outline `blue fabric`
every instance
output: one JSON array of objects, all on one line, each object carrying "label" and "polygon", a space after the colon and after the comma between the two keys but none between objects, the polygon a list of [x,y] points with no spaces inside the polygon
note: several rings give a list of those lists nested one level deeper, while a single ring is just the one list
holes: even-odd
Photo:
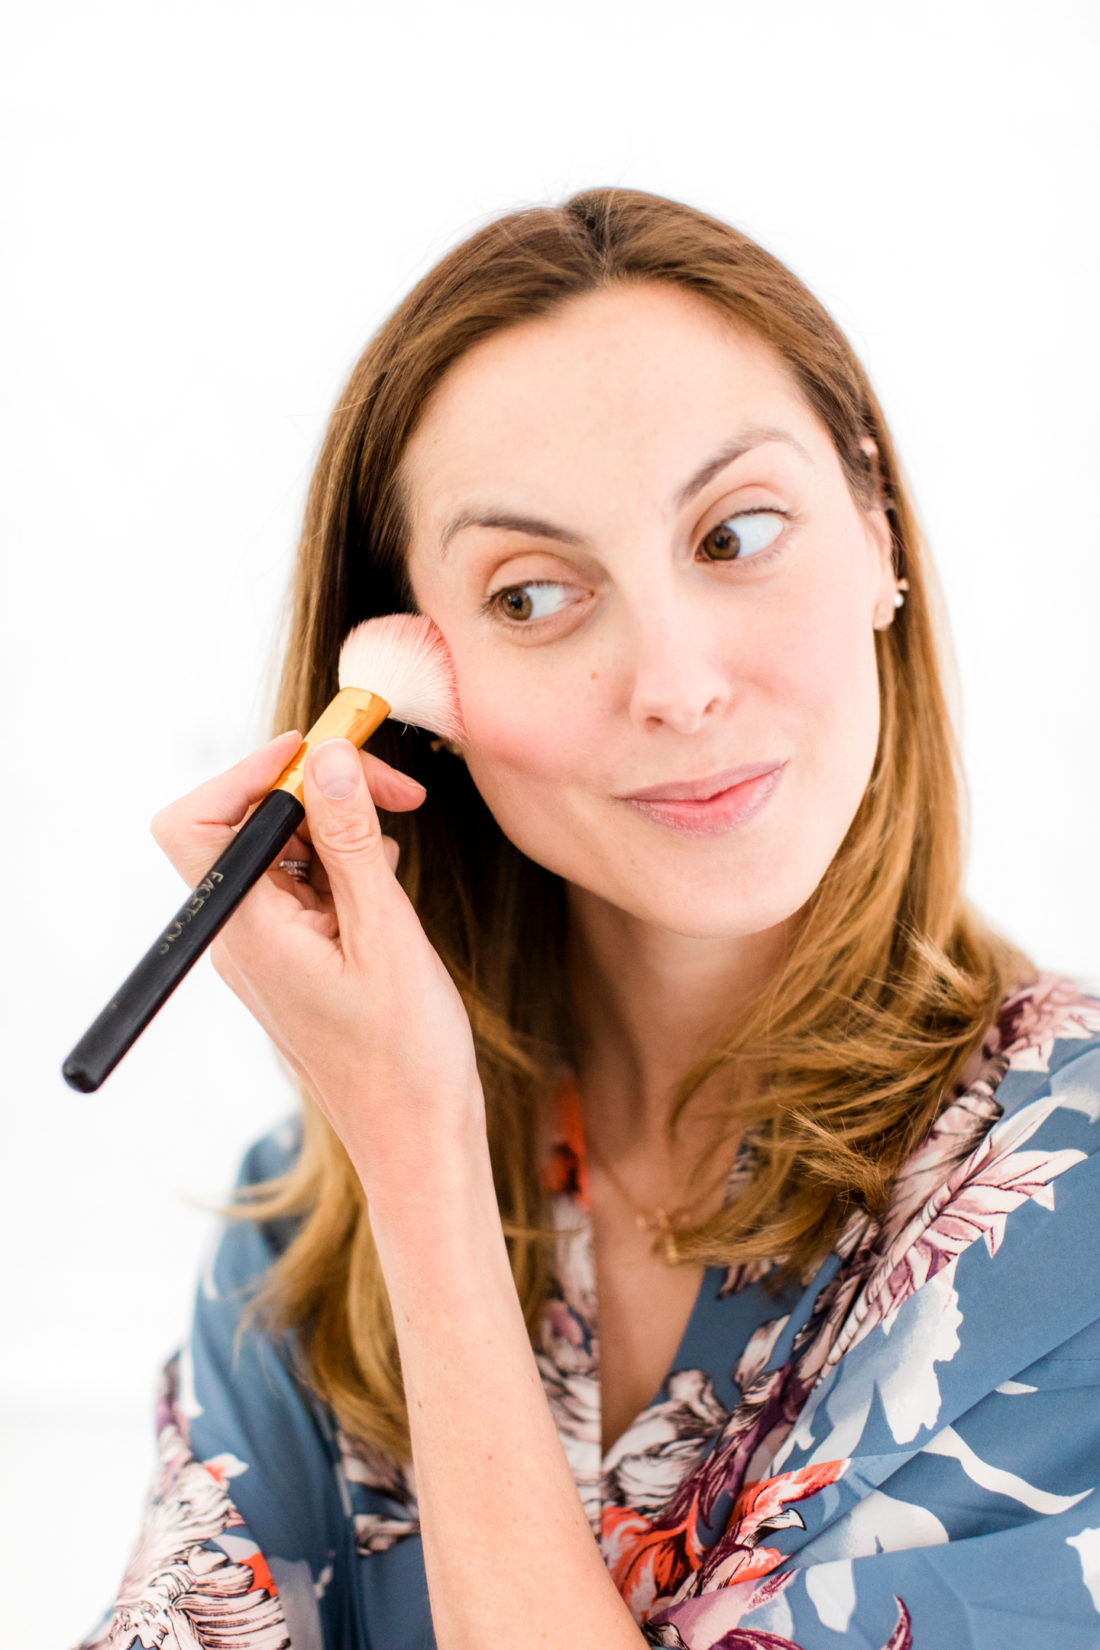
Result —
[{"label": "blue fabric", "polygon": [[[577,1173],[553,1197],[561,1232],[556,1280],[534,1343],[545,1390],[595,1537],[646,1643],[689,1650],[1097,1650],[1100,1627],[1100,998],[1047,976],[1005,1004],[979,1058],[900,1177],[884,1220],[854,1219],[816,1276],[777,1294],[766,1289],[766,1269],[708,1269],[668,1376],[652,1402],[605,1455],[600,1444],[597,1308],[591,1222]],[[411,1472],[343,1434],[298,1371],[294,1341],[239,1329],[242,1306],[291,1233],[246,1222],[228,1224],[197,1296],[190,1341],[167,1367],[159,1421],[160,1463],[139,1543],[118,1599],[86,1646],[234,1645],[235,1650],[429,1650],[434,1644]],[[240,1183],[254,1184],[285,1170],[299,1146],[290,1125],[249,1152]]]}]

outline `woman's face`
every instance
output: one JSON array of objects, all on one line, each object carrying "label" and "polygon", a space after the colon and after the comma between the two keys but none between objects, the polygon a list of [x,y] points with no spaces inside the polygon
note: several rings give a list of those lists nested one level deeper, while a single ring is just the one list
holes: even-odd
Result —
[{"label": "woman's face", "polygon": [[504,833],[531,859],[639,920],[681,935],[718,938],[759,934],[787,920],[811,896],[849,828],[871,773],[880,712],[873,629],[892,618],[894,588],[886,516],[855,505],[828,434],[775,354],[684,289],[650,283],[580,296],[552,318],[528,323],[479,343],[448,370],[409,445],[402,468],[410,501],[410,576],[418,606],[437,622],[453,653],[467,734],[463,749],[473,780]]}]

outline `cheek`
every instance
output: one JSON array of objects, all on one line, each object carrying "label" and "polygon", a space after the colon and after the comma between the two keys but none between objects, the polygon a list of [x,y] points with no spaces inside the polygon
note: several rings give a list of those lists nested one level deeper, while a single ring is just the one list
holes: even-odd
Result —
[{"label": "cheek", "polygon": [[850,607],[831,614],[832,623],[821,626],[812,642],[808,636],[796,668],[802,713],[800,766],[805,784],[803,830],[806,841],[806,857],[820,876],[840,845],[858,809],[872,773],[879,736],[880,704],[874,633],[868,620],[854,621]]},{"label": "cheek", "polygon": [[584,709],[573,702],[566,704],[560,684],[551,688],[529,679],[511,685],[495,674],[492,685],[475,681],[465,686],[460,673],[459,681],[467,733],[465,753],[471,776],[488,805],[495,813],[515,793],[528,805],[540,785],[556,790],[576,771],[585,740]]},{"label": "cheek", "polygon": [[789,701],[798,707],[827,745],[847,744],[853,738],[863,745],[871,723],[872,740],[877,735],[878,687],[872,611],[865,588],[853,575],[850,580],[821,581],[795,613],[789,613],[776,663]]}]

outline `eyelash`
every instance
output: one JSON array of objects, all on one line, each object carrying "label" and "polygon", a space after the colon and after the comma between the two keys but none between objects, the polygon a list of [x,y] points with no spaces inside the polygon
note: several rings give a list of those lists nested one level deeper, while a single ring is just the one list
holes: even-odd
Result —
[{"label": "eyelash", "polygon": [[[515,629],[531,629],[544,622],[552,622],[552,618],[545,620],[513,620],[503,613],[499,605],[502,598],[515,592],[534,587],[552,586],[563,582],[558,580],[533,579],[500,588],[487,596],[482,604],[482,613],[499,619],[503,623]],[[794,512],[770,506],[757,506],[736,512],[714,524],[705,537],[718,528],[742,517],[763,514],[775,515],[784,518],[789,525],[794,519]],[[782,552],[784,535],[780,534],[775,544],[746,560],[745,565],[759,566]],[[740,558],[724,559],[716,558],[710,561],[711,566],[736,566]]]}]

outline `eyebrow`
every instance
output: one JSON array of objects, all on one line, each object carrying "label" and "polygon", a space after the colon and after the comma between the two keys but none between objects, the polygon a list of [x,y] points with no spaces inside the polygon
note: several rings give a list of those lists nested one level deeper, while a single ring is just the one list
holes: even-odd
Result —
[{"label": "eyebrow", "polygon": [[[593,544],[587,536],[541,518],[490,506],[467,506],[454,513],[445,524],[440,540],[441,554],[445,556],[453,538],[467,527],[477,526],[525,533],[592,550]],[[669,512],[680,512],[724,469],[758,447],[775,442],[784,443],[796,451],[809,463],[813,461],[804,446],[788,431],[770,427],[754,427],[745,430],[728,442],[700,466],[669,499]]]}]

